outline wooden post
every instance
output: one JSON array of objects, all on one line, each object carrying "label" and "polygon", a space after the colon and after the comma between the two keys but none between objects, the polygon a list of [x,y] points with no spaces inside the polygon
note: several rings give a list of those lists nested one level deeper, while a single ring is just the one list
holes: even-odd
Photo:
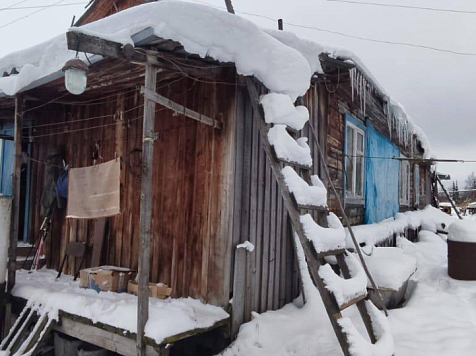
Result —
[{"label": "wooden post", "polygon": [[225,0],[226,8],[227,6],[227,11],[230,13],[235,14],[231,0]]},{"label": "wooden post", "polygon": [[283,31],[283,21],[282,19],[278,19],[278,30]]},{"label": "wooden post", "polygon": [[[145,96],[144,101],[143,134],[142,157],[141,200],[140,209],[140,239],[138,269],[138,296],[137,331],[137,355],[144,356],[146,351],[145,338],[145,326],[148,320],[149,314],[149,291],[150,255],[151,215],[152,211],[151,207],[152,203],[152,166],[153,160],[154,138],[155,110],[156,103]],[[156,86],[157,68],[148,62],[145,69],[145,87],[155,92]]]},{"label": "wooden post", "polygon": [[16,252],[19,235],[20,194],[21,184],[20,174],[21,176],[22,154],[22,145],[21,140],[23,119],[24,103],[23,95],[17,94],[15,101],[15,114],[14,141],[15,145],[14,160],[14,169],[12,181],[13,193],[13,197],[11,217],[10,239],[8,268],[8,279],[7,290],[9,294],[15,284],[16,272]]}]

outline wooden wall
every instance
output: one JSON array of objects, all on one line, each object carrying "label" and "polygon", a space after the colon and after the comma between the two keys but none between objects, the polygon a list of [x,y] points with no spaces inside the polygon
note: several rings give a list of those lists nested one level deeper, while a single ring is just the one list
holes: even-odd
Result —
[{"label": "wooden wall", "polygon": [[[158,135],[154,148],[153,199],[151,257],[151,282],[164,282],[173,287],[173,297],[194,297],[213,304],[227,306],[229,298],[231,225],[233,172],[235,109],[235,75],[232,69],[214,85],[185,78],[171,80],[159,73],[158,83],[159,93],[207,116],[221,119],[225,125],[221,131],[157,106],[156,131]],[[108,230],[101,263],[137,269],[138,258],[143,98],[133,84],[129,90],[106,96],[98,101],[82,105],[51,105],[29,113],[34,121],[33,159],[43,162],[50,150],[61,146],[65,147],[65,161],[73,168],[93,165],[92,149],[96,141],[100,144],[100,162],[121,158],[121,215],[108,219]],[[48,267],[57,269],[68,241],[86,242],[88,247],[87,267],[91,258],[94,221],[65,219],[65,211],[61,210],[56,214],[52,234],[47,243]],[[37,232],[40,226],[39,207],[47,165],[36,162],[32,168],[31,237]],[[70,274],[78,267],[78,261],[70,260],[64,271]],[[62,123],[55,126],[39,126],[54,123]]]},{"label": "wooden wall", "polygon": [[78,26],[84,25],[93,22],[111,15],[118,12],[137,5],[141,4],[145,2],[144,0],[96,0],[86,11],[83,16],[79,19],[75,25]]}]

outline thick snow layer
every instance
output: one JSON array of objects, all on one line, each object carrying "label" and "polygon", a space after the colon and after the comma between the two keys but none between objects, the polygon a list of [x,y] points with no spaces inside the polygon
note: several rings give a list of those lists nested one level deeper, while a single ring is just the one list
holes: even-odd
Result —
[{"label": "thick snow layer", "polygon": [[395,347],[390,324],[386,317],[370,301],[366,301],[366,306],[370,316],[377,341],[374,345],[363,337],[355,327],[350,318],[342,318],[338,321],[347,335],[350,345],[349,349],[351,356],[390,356],[394,355]]},{"label": "thick snow layer", "polygon": [[309,110],[304,106],[299,106],[295,107],[289,95],[275,93],[272,93],[261,96],[260,101],[264,111],[266,124],[281,124],[286,125],[296,130],[301,130],[309,119]]},{"label": "thick snow layer", "polygon": [[[374,224],[354,226],[352,228],[359,243],[364,243],[368,245],[373,245],[385,240],[394,234],[403,234],[406,228],[410,228],[415,229],[419,227],[423,229],[435,232],[438,230],[446,230],[456,219],[431,206],[428,206],[422,210],[399,213],[393,218]],[[353,244],[347,228],[347,248],[353,248]]]},{"label": "thick snow layer", "polygon": [[[64,275],[55,282],[57,272],[44,269],[30,274],[22,270],[17,272],[17,280],[12,295],[28,300],[31,305],[40,305],[43,312],[56,312],[60,310],[90,319],[95,323],[99,322],[136,333],[137,329],[137,297],[128,293],[97,292],[90,289],[79,289],[79,282],[74,282],[72,277]],[[145,334],[160,344],[164,338],[194,329],[210,327],[216,322],[227,318],[228,314],[222,308],[203,304],[199,301],[191,298],[162,300],[155,298],[150,298],[150,317],[145,330]]]},{"label": "thick snow layer", "polygon": [[[131,43],[131,36],[147,28],[153,28],[156,35],[163,38],[174,40],[182,44],[187,52],[202,56],[208,56],[223,62],[234,62],[239,73],[245,75],[255,75],[270,91],[290,95],[294,100],[299,96],[304,95],[309,87],[312,73],[307,60],[296,50],[283,44],[263,31],[249,20],[210,7],[192,3],[169,1],[161,1],[137,6],[84,26],[78,30],[123,43]],[[42,44],[0,59],[0,74],[15,67],[20,70],[20,74],[0,79],[0,90],[9,95],[14,94],[34,81],[60,70],[66,61],[74,57],[75,52],[67,50],[66,39],[64,34]]]},{"label": "thick snow layer", "polygon": [[342,278],[335,273],[329,264],[324,265],[319,268],[319,275],[323,280],[326,287],[335,297],[339,306],[343,306],[346,303],[356,298],[367,294],[367,277],[361,265],[354,255],[350,254],[345,257],[352,278],[348,279]]},{"label": "thick snow layer", "polygon": [[[420,231],[418,243],[412,243],[402,237],[398,239],[399,246],[405,254],[415,257],[418,262],[418,269],[411,279],[411,284],[408,293],[408,302],[401,308],[389,310],[389,320],[395,346],[395,356],[473,356],[476,348],[476,303],[476,282],[454,280],[447,275],[447,244],[440,237],[429,231]],[[310,279],[306,266],[302,267],[300,262],[300,267],[307,303],[303,306],[299,299],[277,311],[270,311],[260,315],[255,313],[252,321],[242,326],[236,342],[223,353],[227,356],[266,356],[270,355],[285,356],[298,355],[343,356],[320,298]],[[351,307],[343,311],[344,317],[350,318],[361,335],[365,335],[365,330],[361,324],[357,308]],[[304,262],[302,248],[298,245],[298,257]],[[375,331],[379,334],[379,329],[374,326]]]},{"label": "thick snow layer", "polygon": [[274,150],[278,158],[286,161],[300,164],[306,166],[311,167],[313,162],[310,149],[307,143],[307,138],[303,137],[296,140],[293,139],[286,130],[286,125],[275,125],[268,131],[268,141],[274,148]]},{"label": "thick snow layer", "polygon": [[[364,260],[375,282],[379,288],[387,288],[397,290],[408,280],[415,271],[417,267],[417,261],[414,257],[404,254],[401,249],[392,247],[375,247],[370,256],[364,254]],[[367,287],[371,287],[369,283]]]},{"label": "thick snow layer", "polygon": [[449,232],[448,237],[449,240],[463,242],[476,242],[476,221],[469,220],[458,220],[452,223],[447,231]]},{"label": "thick snow layer", "polygon": [[344,248],[346,240],[345,231],[340,221],[334,213],[330,213],[327,217],[329,228],[324,228],[316,223],[310,214],[307,214],[300,217],[300,221],[303,227],[304,232],[306,236],[312,243],[317,253],[320,253]]},{"label": "thick snow layer", "polygon": [[315,175],[311,177],[311,186],[299,176],[292,167],[286,166],[281,171],[284,177],[285,184],[293,195],[297,203],[300,205],[323,207],[327,206],[327,191],[319,177]]},{"label": "thick snow layer", "polygon": [[293,33],[284,31],[267,30],[265,31],[283,43],[299,51],[307,60],[313,72],[322,73],[321,63],[318,59],[320,54],[324,53],[328,55],[332,58],[336,58],[344,61],[351,62],[355,64],[359,73],[356,73],[356,69],[351,70],[351,78],[353,90],[352,95],[354,99],[354,91],[360,96],[361,108],[365,115],[365,106],[367,98],[367,94],[371,91],[377,91],[387,104],[389,126],[396,124],[400,142],[407,144],[413,133],[416,136],[424,150],[424,158],[433,158],[434,154],[431,149],[428,138],[405,111],[402,105],[392,98],[364,64],[355,54],[347,50],[337,47],[325,46],[312,41],[300,38]]}]

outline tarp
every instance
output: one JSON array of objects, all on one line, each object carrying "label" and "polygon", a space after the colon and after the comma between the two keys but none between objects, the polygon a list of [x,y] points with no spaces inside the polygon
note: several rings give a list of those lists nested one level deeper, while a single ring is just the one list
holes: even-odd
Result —
[{"label": "tarp", "polygon": [[77,218],[92,219],[116,215],[120,213],[120,160],[113,160],[106,163],[88,167],[80,168],[71,168],[69,174],[67,218]]}]

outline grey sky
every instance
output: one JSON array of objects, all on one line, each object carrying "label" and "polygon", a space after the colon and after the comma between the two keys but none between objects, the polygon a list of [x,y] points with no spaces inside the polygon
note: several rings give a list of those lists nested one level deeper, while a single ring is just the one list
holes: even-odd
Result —
[{"label": "grey sky", "polygon": [[[466,14],[408,9],[379,7],[315,0],[232,0],[237,11],[250,12],[276,18],[284,18],[285,29],[324,44],[349,49],[359,56],[377,79],[395,99],[402,103],[406,110],[429,137],[433,150],[438,157],[476,160],[475,120],[476,104],[475,95],[476,91],[476,14]],[[0,10],[0,58],[8,53],[43,41],[67,29],[71,23],[72,15],[80,16],[87,1],[83,0],[64,0],[61,4],[84,3],[79,5],[52,8],[42,11],[8,26],[1,28],[9,22],[32,13],[39,9],[17,10],[1,10],[22,0],[1,0]],[[293,27],[291,23],[342,32],[363,37],[389,41],[414,43],[457,51],[474,53],[475,56],[461,56],[402,46],[368,42],[313,30]],[[417,5],[414,1],[400,0],[372,0],[376,2],[476,11],[476,2],[469,0],[419,0]],[[471,171],[476,171],[476,163],[468,164],[439,164],[438,169],[451,174],[463,187],[464,179]],[[27,0],[17,6],[33,6],[55,4],[61,0]],[[264,27],[277,28],[274,22],[263,18],[241,15]],[[224,0],[200,0],[220,7],[224,6]]]}]

